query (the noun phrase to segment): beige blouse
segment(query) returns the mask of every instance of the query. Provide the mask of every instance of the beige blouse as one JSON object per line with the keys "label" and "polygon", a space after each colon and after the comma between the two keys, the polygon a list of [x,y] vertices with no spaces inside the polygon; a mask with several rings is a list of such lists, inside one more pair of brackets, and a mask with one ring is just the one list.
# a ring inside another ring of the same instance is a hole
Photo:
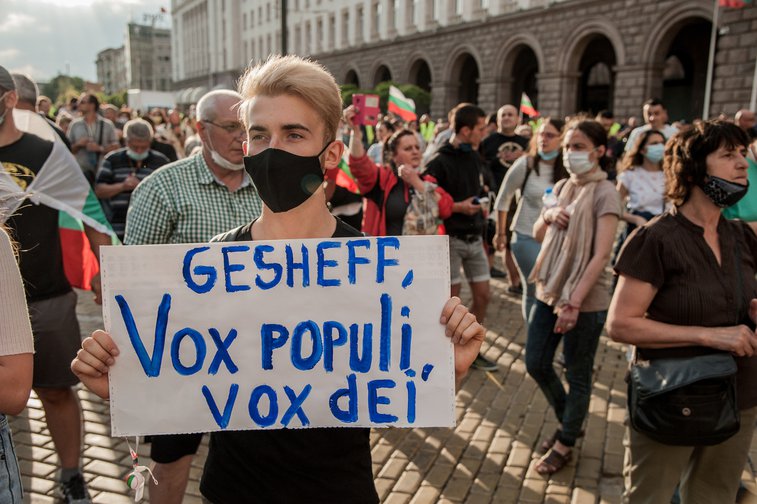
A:
{"label": "beige blouse", "polygon": [[23,285],[21,277],[8,234],[0,227],[0,356],[34,352],[33,338]]}

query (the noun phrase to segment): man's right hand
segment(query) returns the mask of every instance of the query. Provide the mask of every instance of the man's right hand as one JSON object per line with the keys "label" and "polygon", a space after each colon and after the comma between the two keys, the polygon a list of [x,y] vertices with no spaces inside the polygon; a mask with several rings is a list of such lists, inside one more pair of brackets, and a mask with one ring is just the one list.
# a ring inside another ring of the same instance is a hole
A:
{"label": "man's right hand", "polygon": [[119,355],[119,351],[109,334],[102,330],[97,330],[82,342],[82,347],[77,353],[76,357],[71,364],[71,369],[87,388],[103,399],[109,399],[109,380],[108,373],[110,366],[115,365],[115,358]]}
{"label": "man's right hand", "polygon": [[136,188],[140,181],[135,175],[131,174],[122,182],[124,191],[130,191]]}
{"label": "man's right hand", "polygon": [[474,203],[475,197],[471,197],[464,200],[454,203],[453,208],[453,212],[460,213],[471,216],[476,214],[482,210],[482,206],[478,203]]}

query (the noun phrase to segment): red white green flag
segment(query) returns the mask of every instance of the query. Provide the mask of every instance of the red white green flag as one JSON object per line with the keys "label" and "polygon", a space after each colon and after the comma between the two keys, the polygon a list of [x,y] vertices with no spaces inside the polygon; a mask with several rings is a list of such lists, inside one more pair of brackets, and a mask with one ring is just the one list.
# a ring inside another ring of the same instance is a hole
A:
{"label": "red white green flag", "polygon": [[108,222],[99,203],[75,159],[62,142],[58,140],[53,142],[53,149],[34,179],[27,187],[22,188],[0,164],[0,222],[5,221],[23,203],[42,204],[60,211],[59,228],[64,259],[64,268],[70,283],[76,287],[89,289],[91,279],[98,271],[97,260],[92,253],[84,231],[83,223],[102,233],[111,234],[114,245],[118,240]]}
{"label": "red white green flag", "polygon": [[520,106],[520,111],[524,114],[528,115],[530,117],[538,117],[540,114],[534,107],[528,95],[524,92],[522,94]]}
{"label": "red white green flag", "polygon": [[732,8],[741,8],[752,3],[752,0],[719,0],[719,6],[723,7]]}
{"label": "red white green flag", "polygon": [[337,168],[337,172],[335,180],[335,184],[353,193],[359,194],[357,182],[352,174],[347,161],[343,158],[342,158]]}
{"label": "red white green flag", "polygon": [[416,108],[413,100],[404,96],[404,95],[399,89],[394,86],[390,86],[388,102],[388,111],[397,114],[405,121],[417,120]]}

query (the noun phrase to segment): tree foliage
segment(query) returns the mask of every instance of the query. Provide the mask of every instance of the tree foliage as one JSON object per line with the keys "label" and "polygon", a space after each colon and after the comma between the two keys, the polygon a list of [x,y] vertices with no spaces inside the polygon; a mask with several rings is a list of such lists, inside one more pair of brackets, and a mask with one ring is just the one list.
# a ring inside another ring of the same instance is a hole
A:
{"label": "tree foliage", "polygon": [[59,74],[42,87],[41,93],[49,97],[55,103],[63,103],[67,102],[73,97],[78,97],[85,87],[85,81],[80,77],[64,75]]}

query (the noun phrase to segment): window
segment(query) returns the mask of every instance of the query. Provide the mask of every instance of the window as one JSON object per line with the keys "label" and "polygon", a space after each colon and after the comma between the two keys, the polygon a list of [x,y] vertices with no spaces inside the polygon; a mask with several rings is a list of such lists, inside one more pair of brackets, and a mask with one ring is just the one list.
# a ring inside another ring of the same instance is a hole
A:
{"label": "window", "polygon": [[381,2],[374,4],[374,18],[373,22],[372,31],[377,34],[379,33],[381,24],[382,8]]}
{"label": "window", "polygon": [[329,15],[329,39],[328,50],[335,50],[335,44],[336,36],[335,38],[336,26],[336,20],[334,15]]}
{"label": "window", "polygon": [[243,15],[243,20],[242,24],[243,26],[243,30],[247,30],[247,15],[245,12]]}
{"label": "window", "polygon": [[314,52],[318,53],[322,52],[323,34],[323,23],[321,19],[318,19],[316,27],[316,51]]}
{"label": "window", "polygon": [[340,46],[345,47],[349,45],[348,39],[349,23],[349,11],[345,9],[342,13],[342,20],[341,35]]}

